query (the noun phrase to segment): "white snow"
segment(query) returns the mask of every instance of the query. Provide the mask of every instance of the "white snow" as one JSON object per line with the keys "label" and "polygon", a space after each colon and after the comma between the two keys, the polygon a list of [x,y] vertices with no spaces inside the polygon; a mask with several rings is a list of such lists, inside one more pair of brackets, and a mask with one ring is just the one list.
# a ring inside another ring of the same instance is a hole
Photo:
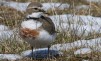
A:
{"label": "white snow", "polygon": [[[54,51],[52,52],[57,51],[59,51],[54,53],[54,54],[58,54],[62,55],[63,53],[60,51],[66,51],[70,50],[74,48],[78,48],[75,52],[74,50],[74,54],[87,54],[92,52],[93,51],[101,52],[101,38],[94,38],[96,39],[84,40],[79,40],[71,43],[67,43],[59,44],[52,45],[50,49]],[[38,49],[35,49],[33,50],[34,54],[39,54],[37,53],[43,54],[39,56],[44,57],[42,56],[47,57],[45,56],[43,55],[45,54],[47,54],[47,48],[42,48]],[[31,53],[32,55],[31,50],[27,50],[27,51],[22,52],[21,56],[26,57],[31,57]],[[80,48],[80,49],[79,50],[79,48]],[[39,51],[40,52],[38,52],[38,51]],[[34,57],[35,59],[35,56]]]}
{"label": "white snow", "polygon": [[84,60],[81,61],[90,61],[88,60],[82,59]]}
{"label": "white snow", "polygon": [[90,2],[101,3],[101,0],[87,0],[85,1]]}
{"label": "white snow", "polygon": [[[38,59],[40,58],[41,59],[47,58],[48,56],[48,49],[46,48],[41,48],[39,49],[33,49],[33,54],[34,52],[33,57],[33,58]],[[27,51],[23,51],[21,54],[21,56],[26,57],[32,57],[31,53],[32,55],[32,51],[30,50],[26,50]],[[50,50],[51,57],[52,56],[58,55],[57,56],[57,58],[59,54],[60,56],[64,54],[63,53],[57,50]]]}
{"label": "white snow", "polygon": [[0,25],[0,31],[10,30],[9,29],[8,27],[4,25]]}
{"label": "white snow", "polygon": [[75,34],[75,35],[80,36],[84,37],[82,36],[88,36],[91,32],[93,34],[97,33],[101,33],[101,26],[97,25],[93,26],[87,25],[81,25],[73,24],[69,25],[65,23],[61,24],[63,25],[59,25],[57,26],[56,24],[56,29],[59,29],[60,32],[67,32],[67,30],[69,30],[76,33]]}
{"label": "white snow", "polygon": [[0,25],[0,41],[7,40],[13,37],[14,37],[14,35],[13,30],[10,30],[10,28],[4,25]]}
{"label": "white snow", "polygon": [[[23,51],[21,54],[21,56],[25,57],[30,56],[31,58],[31,54],[32,50],[25,50],[27,51]],[[35,51],[34,48],[33,51]]]}
{"label": "white snow", "polygon": [[8,6],[16,9],[22,11],[26,11],[27,5],[28,7],[29,2],[27,3],[21,3],[15,2],[9,1],[11,2],[5,2],[6,5],[4,6]]}
{"label": "white snow", "polygon": [[[7,6],[14,8],[21,11],[26,11],[26,9],[28,5],[30,2],[23,3],[19,2],[15,2],[11,1],[9,2],[5,1],[1,1],[0,4],[0,5]],[[70,4],[65,3],[61,3],[57,2],[59,3],[42,3],[43,7],[43,9],[47,10],[46,11],[51,9],[51,10],[55,9],[53,10],[58,9],[60,10],[67,9],[70,7]],[[82,6],[77,6],[76,9],[83,9],[81,8],[85,9],[88,9],[90,7],[87,5],[80,5]],[[94,2],[101,3],[101,0],[85,0],[88,2]]]}
{"label": "white snow", "polygon": [[50,47],[53,49],[60,50],[64,50],[62,51],[66,50],[69,50],[75,48],[92,48],[93,51],[97,51],[101,52],[101,48],[100,50],[101,46],[101,38],[94,38],[96,39],[84,40],[80,40],[70,43],[66,43],[53,45]]}
{"label": "white snow", "polygon": [[0,0],[0,6],[6,6],[7,5],[5,0]]}
{"label": "white snow", "polygon": [[[1,3],[5,6],[8,6],[16,9],[20,11],[26,11],[26,9],[28,5],[30,2],[24,3],[22,3],[18,2],[20,3],[11,1],[9,2],[5,2]],[[43,7],[42,8],[46,10],[46,11],[50,9],[59,8],[61,10],[69,8],[70,5],[66,3],[62,4],[63,3],[42,3]]]}
{"label": "white snow", "polygon": [[[27,57],[25,56],[31,56],[32,50],[27,50],[25,52],[24,50],[21,54],[21,56]],[[38,49],[33,49],[33,52],[40,50],[47,50],[47,48],[42,48]]]}
{"label": "white snow", "polygon": [[75,54],[87,54],[92,52],[93,51],[89,48],[80,48],[82,49],[78,49],[78,50],[73,53]]}
{"label": "white snow", "polygon": [[[101,33],[101,17],[95,17],[88,15],[89,16],[81,15],[65,14],[61,15],[57,15],[49,16],[51,18],[55,25],[56,29],[58,29],[62,32],[66,31],[65,32],[68,30],[73,31],[75,32],[77,36],[82,36],[82,37],[84,36],[88,36],[89,33]],[[59,51],[71,50],[69,49],[78,48],[82,48],[75,51],[74,50],[74,54],[87,54],[92,52],[93,51],[101,52],[101,39],[100,37],[98,38],[87,40],[78,40],[74,42],[70,43],[66,43],[56,44],[51,46],[51,49],[53,53],[53,55],[59,54],[63,54]],[[11,31],[7,26],[3,25],[0,25],[0,41],[5,40],[12,39],[14,37],[14,33],[12,29]],[[25,57],[31,57],[31,52],[32,54],[31,50],[29,50],[22,52],[21,55],[22,56],[14,54],[0,54],[0,60],[3,59],[14,60],[23,58],[21,56]],[[28,5],[30,2],[25,3],[11,2],[13,1],[9,2],[7,2],[3,1],[5,2],[0,2],[0,5],[8,6],[16,9],[22,11],[26,11],[26,9]],[[58,3],[42,3],[43,7],[43,9],[45,9],[46,10],[59,8],[61,10],[69,8],[70,5],[65,3],[64,4]],[[42,54],[38,57],[44,58],[48,57],[46,56],[48,54],[47,52],[47,48],[43,48],[39,49],[35,49],[33,50],[34,54],[34,58],[37,56],[35,55],[40,53]],[[82,6],[76,6],[76,9],[89,9],[89,6],[85,5],[80,5]],[[101,2],[101,0],[85,0],[88,2]],[[32,21],[31,20],[30,25],[28,23],[26,26],[27,27],[33,28],[32,24],[31,26]],[[33,17],[40,17],[39,14],[35,14],[37,15]],[[35,13],[31,15],[30,16],[30,17],[34,15]],[[27,23],[26,20],[25,22]],[[23,25],[25,26],[25,24]],[[83,36],[81,35],[83,34]],[[47,54],[45,55],[43,54]]]}
{"label": "white snow", "polygon": [[[61,55],[64,54],[61,51],[67,51],[73,49],[73,48],[77,48],[78,47],[78,48],[82,48],[77,50],[77,51],[74,51],[74,54],[88,54],[88,53],[91,53],[93,51],[101,52],[101,38],[90,39],[90,40],[79,40],[71,43],[65,43],[65,44],[56,44],[56,45],[53,45],[51,46],[51,51],[53,53],[53,55],[56,55],[58,54]],[[34,58],[38,59],[38,58],[47,58],[48,51],[47,48],[33,49],[33,53],[34,53]],[[22,57],[31,57],[32,56],[31,54],[32,54],[31,50],[27,50],[22,52],[21,54]],[[5,54],[6,55],[0,54],[0,56],[3,56],[3,58],[2,59],[8,59],[9,58],[9,59],[12,59],[15,60],[16,58],[14,57],[14,55],[9,56],[9,54],[8,54],[7,55]],[[40,55],[38,55],[40,53]],[[6,56],[6,58],[4,56]],[[38,57],[36,58],[36,56]],[[9,58],[9,57],[11,57],[11,58]],[[19,57],[19,56],[16,56]],[[8,57],[8,58],[7,58]],[[12,58],[13,57],[13,58]]]}
{"label": "white snow", "polygon": [[80,6],[76,6],[76,9],[80,10],[81,9],[87,9],[85,10],[90,9],[90,6],[88,5],[78,5]]}
{"label": "white snow", "polygon": [[11,60],[15,60],[23,58],[19,55],[15,54],[0,54],[0,60],[4,59]]}
{"label": "white snow", "polygon": [[8,40],[13,40],[14,38],[14,41],[17,37],[17,41],[19,39],[21,41],[17,32],[19,30],[17,29],[12,29],[12,30],[8,27],[4,25],[0,25],[0,42]]}
{"label": "white snow", "polygon": [[51,18],[55,25],[55,28],[59,30],[60,32],[64,32],[68,30],[73,31],[77,34],[75,35],[81,36],[83,33],[83,36],[88,36],[89,33],[101,33],[101,18],[99,17],[88,16],[80,15],[75,15],[69,14],[65,14],[63,15],[58,15],[48,16]]}
{"label": "white snow", "polygon": [[66,3],[62,4],[64,3],[43,3],[42,6],[43,4],[43,9],[47,10],[46,11],[50,9],[52,9],[59,8],[57,9],[61,10],[69,8],[70,5]]}
{"label": "white snow", "polygon": [[54,15],[49,17],[53,20],[54,23],[68,23],[75,24],[88,25],[101,25],[101,18],[99,17],[95,17],[88,15],[89,16],[82,15],[78,15],[68,14],[65,14],[61,15]]}
{"label": "white snow", "polygon": [[9,31],[0,31],[0,41],[8,40],[9,39],[13,39],[14,38],[14,34],[12,30],[7,30]]}

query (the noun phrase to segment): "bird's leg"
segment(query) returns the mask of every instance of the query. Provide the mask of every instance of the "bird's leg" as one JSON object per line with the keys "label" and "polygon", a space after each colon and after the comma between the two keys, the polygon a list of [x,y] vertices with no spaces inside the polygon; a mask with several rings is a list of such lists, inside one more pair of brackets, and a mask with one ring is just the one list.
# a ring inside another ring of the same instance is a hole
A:
{"label": "bird's leg", "polygon": [[34,56],[33,55],[33,46],[31,46],[32,54],[32,60]]}
{"label": "bird's leg", "polygon": [[48,58],[50,58],[50,45],[48,45]]}

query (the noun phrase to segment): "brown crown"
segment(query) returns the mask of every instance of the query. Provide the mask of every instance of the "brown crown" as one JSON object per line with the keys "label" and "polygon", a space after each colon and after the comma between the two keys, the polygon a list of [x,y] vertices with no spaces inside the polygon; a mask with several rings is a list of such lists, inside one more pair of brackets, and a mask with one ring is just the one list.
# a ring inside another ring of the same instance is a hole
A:
{"label": "brown crown", "polygon": [[27,8],[35,6],[36,7],[42,7],[42,4],[38,2],[31,2],[27,7]]}
{"label": "brown crown", "polygon": [[27,16],[28,14],[32,14],[34,12],[45,12],[42,8],[42,4],[38,2],[31,2],[27,7],[26,12]]}

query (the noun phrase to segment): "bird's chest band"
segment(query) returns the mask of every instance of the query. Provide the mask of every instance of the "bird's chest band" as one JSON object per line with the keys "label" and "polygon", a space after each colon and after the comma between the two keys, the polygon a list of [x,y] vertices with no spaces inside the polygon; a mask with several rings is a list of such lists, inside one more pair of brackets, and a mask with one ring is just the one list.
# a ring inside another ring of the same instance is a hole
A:
{"label": "bird's chest band", "polygon": [[23,29],[21,29],[20,33],[22,37],[29,37],[36,38],[39,34],[40,33],[36,30],[31,30],[27,28]]}

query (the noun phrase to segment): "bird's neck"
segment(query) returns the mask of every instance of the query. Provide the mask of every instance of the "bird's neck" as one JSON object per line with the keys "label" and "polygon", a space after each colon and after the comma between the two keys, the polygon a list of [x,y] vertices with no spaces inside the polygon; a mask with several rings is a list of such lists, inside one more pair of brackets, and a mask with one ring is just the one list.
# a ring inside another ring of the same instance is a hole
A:
{"label": "bird's neck", "polygon": [[43,13],[41,12],[34,12],[34,13],[27,15],[26,19],[29,20],[27,19],[32,19],[36,20],[42,17],[43,15]]}

